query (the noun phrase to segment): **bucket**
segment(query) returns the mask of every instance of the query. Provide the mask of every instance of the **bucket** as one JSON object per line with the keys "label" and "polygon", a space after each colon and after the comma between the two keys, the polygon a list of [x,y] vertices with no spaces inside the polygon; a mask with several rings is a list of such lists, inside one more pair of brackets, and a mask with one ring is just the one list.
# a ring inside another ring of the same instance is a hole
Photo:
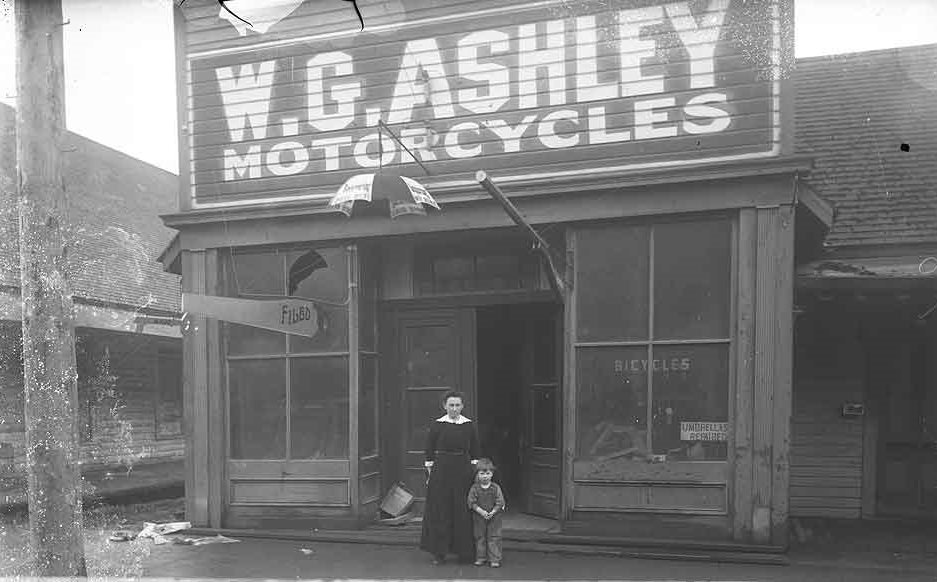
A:
{"label": "bucket", "polygon": [[384,512],[395,517],[399,516],[408,510],[413,503],[414,497],[412,493],[408,491],[404,485],[400,483],[395,483],[385,496],[379,508]]}

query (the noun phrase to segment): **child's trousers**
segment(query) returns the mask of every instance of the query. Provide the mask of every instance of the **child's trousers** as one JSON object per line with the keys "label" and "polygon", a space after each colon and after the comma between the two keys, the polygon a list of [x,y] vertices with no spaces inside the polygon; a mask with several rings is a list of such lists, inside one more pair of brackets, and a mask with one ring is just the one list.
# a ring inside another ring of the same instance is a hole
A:
{"label": "child's trousers", "polygon": [[488,520],[473,512],[473,529],[476,545],[476,560],[486,560],[492,562],[501,562],[502,558],[502,516],[500,512]]}

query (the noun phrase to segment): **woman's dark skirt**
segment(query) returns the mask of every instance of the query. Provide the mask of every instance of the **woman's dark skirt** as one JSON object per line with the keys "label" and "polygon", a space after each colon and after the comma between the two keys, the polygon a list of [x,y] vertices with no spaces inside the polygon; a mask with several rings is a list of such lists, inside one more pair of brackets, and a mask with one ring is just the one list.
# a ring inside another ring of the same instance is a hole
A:
{"label": "woman's dark skirt", "polygon": [[441,454],[436,457],[427,489],[427,496],[423,514],[420,548],[437,556],[444,556],[449,553],[455,554],[461,562],[469,562],[474,560],[474,542],[472,530],[473,526],[470,512],[467,503],[467,496],[473,477],[472,465],[467,455]]}

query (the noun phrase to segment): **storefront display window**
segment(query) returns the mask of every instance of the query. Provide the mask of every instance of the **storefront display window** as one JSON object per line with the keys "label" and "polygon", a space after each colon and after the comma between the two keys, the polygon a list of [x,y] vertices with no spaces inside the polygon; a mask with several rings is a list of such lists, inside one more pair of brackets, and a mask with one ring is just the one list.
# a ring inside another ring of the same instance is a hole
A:
{"label": "storefront display window", "polygon": [[228,363],[230,412],[230,437],[231,457],[235,459],[286,459],[286,394],[285,369],[282,360],[237,360]]}
{"label": "storefront display window", "polygon": [[320,326],[314,338],[282,333],[239,324],[225,324],[223,328],[227,361],[229,399],[231,458],[238,459],[342,459],[349,457],[348,278],[347,248],[295,249],[232,253],[224,257],[224,283],[227,296],[258,300],[297,297],[315,301]]}
{"label": "storefront display window", "polygon": [[591,228],[582,232],[577,240],[577,262],[579,266],[576,285],[578,314],[577,337],[579,341],[647,340],[648,336],[648,296],[649,227],[636,226],[628,228],[614,227]]}
{"label": "storefront display window", "polygon": [[577,287],[577,414],[578,424],[577,455],[580,460],[653,463],[680,461],[724,461],[727,457],[730,340],[731,224],[727,219],[654,225],[604,225],[578,230],[576,242]]}
{"label": "storefront display window", "polygon": [[346,357],[323,357],[319,358],[292,358],[290,373],[290,459],[339,459],[348,457],[349,411],[347,361]]}

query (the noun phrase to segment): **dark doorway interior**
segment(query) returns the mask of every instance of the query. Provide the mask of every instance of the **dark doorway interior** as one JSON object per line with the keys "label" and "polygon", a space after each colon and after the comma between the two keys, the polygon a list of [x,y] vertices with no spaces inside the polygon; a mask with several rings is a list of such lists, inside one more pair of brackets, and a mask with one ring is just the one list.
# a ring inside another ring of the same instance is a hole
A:
{"label": "dark doorway interior", "polygon": [[549,497],[554,506],[557,500],[559,481],[557,449],[559,412],[556,408],[558,367],[555,350],[557,307],[551,304],[531,303],[483,307],[476,310],[477,340],[477,419],[483,455],[493,460],[497,468],[495,479],[503,488],[510,510],[552,515],[556,512],[540,502]]}
{"label": "dark doorway interior", "polygon": [[524,383],[523,364],[524,318],[529,316],[529,311],[518,304],[478,308],[476,317],[477,333],[477,419],[482,451],[483,455],[492,459],[497,468],[495,479],[501,486],[508,501],[509,508],[520,509],[517,504],[522,498],[522,485],[520,444],[523,428],[524,414],[522,403]]}

